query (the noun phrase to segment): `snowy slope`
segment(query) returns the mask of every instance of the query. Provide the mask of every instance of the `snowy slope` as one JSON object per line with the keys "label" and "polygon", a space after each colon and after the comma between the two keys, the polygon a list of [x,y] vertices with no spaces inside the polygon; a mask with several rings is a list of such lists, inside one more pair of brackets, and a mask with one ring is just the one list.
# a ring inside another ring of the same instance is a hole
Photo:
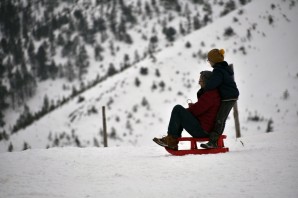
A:
{"label": "snowy slope", "polygon": [[[82,81],[78,80],[69,81],[65,78],[56,77],[56,79],[49,79],[45,81],[38,82],[37,89],[35,95],[26,101],[26,104],[33,113],[40,111],[44,103],[44,97],[47,96],[54,105],[63,98],[71,95],[73,86],[79,89],[82,83],[86,85],[92,82],[98,77],[106,76],[110,63],[118,70],[123,67],[125,54],[129,58],[128,62],[132,63],[148,55],[151,37],[155,36],[159,39],[155,45],[154,50],[159,51],[164,49],[169,44],[163,31],[164,26],[173,27],[177,30],[176,39],[184,36],[180,31],[180,24],[184,28],[186,32],[194,30],[193,26],[188,30],[188,22],[187,18],[188,12],[191,19],[195,17],[201,21],[201,25],[205,24],[205,15],[209,17],[208,23],[219,18],[221,14],[226,8],[225,3],[216,2],[211,4],[206,0],[196,3],[189,1],[177,1],[181,8],[179,12],[175,10],[166,8],[163,1],[156,1],[156,6],[152,6],[153,1],[141,1],[133,0],[106,2],[88,1],[83,0],[63,2],[56,2],[51,5],[51,1],[41,2],[37,0],[32,9],[31,15],[39,21],[46,21],[45,16],[50,14],[46,11],[49,6],[55,6],[54,15],[70,17],[76,23],[74,12],[80,10],[91,29],[95,23],[94,19],[103,18],[106,22],[106,26],[110,26],[112,22],[109,15],[113,12],[117,19],[117,26],[122,23],[120,18],[124,17],[122,8],[119,4],[124,4],[130,7],[136,20],[136,24],[126,23],[127,34],[132,37],[133,43],[129,44],[116,38],[115,34],[109,29],[102,34],[97,32],[94,36],[94,42],[89,43],[79,36],[81,33],[68,27],[72,25],[64,25],[61,29],[56,29],[53,33],[56,38],[60,36],[66,40],[70,39],[70,41],[86,48],[89,64],[87,73],[82,77]],[[76,64],[76,57],[62,56],[64,47],[54,45],[54,48],[57,53],[52,57],[56,65],[60,65],[64,70],[64,76],[68,72],[65,64],[69,61],[74,67]],[[10,131],[17,121],[24,109],[23,104],[18,107],[7,109],[5,113],[6,131]],[[94,48],[99,44],[102,49],[101,55],[102,59],[100,60],[96,57]],[[149,4],[152,10],[150,15],[145,12],[145,4]],[[36,52],[44,41],[34,41]],[[115,13],[110,9],[115,2],[117,5]],[[240,2],[235,1],[235,8],[241,7]],[[21,1],[20,4],[27,4],[27,1]],[[49,45],[54,41],[48,40]],[[75,68],[73,73],[77,73]],[[19,10],[23,10],[20,6]],[[138,58],[135,57],[138,53]]]}
{"label": "snowy slope", "polygon": [[[271,197],[283,197],[296,198],[298,193],[298,148],[296,141],[298,110],[297,104],[298,92],[298,67],[294,64],[297,51],[296,42],[298,14],[297,2],[276,0],[272,1],[253,1],[243,8],[243,14],[238,10],[202,29],[178,41],[155,56],[157,62],[147,59],[121,74],[114,76],[103,83],[82,94],[84,101],[79,103],[77,98],[25,129],[11,136],[10,140],[0,142],[0,197],[10,198],[43,197],[151,197]],[[162,148],[152,143],[152,137],[165,134],[168,120],[172,106],[179,103],[185,106],[188,98],[194,100],[198,88],[197,81],[200,70],[211,69],[199,56],[193,57],[200,49],[204,54],[212,47],[225,47],[227,61],[234,64],[237,82],[241,93],[239,105],[242,138],[235,139],[234,124],[231,116],[228,120],[225,133],[229,136],[225,143],[230,149],[230,153],[211,155],[192,155],[180,157],[171,156]],[[115,129],[114,136],[109,137],[109,148],[73,148],[75,138],[79,137],[82,146],[93,146],[94,137],[100,144],[101,110],[102,105],[107,105],[107,112],[109,135]],[[6,153],[10,141],[14,146],[14,151],[22,150],[23,143],[27,142],[33,149],[20,152]],[[44,149],[47,145],[52,146],[55,136],[60,137],[59,145],[71,147]],[[223,31],[231,25],[236,35],[224,38]],[[274,132],[265,133],[269,118],[273,120]],[[148,67],[148,75],[144,76],[140,75],[140,68]],[[193,45],[190,49],[184,48],[187,40]],[[135,81],[136,76],[141,81],[140,87],[136,87]],[[273,25],[268,23],[269,14],[273,17]],[[254,122],[247,119],[254,116],[260,121]],[[247,35],[247,29],[251,29],[251,39]],[[159,68],[160,78],[154,73]],[[240,47],[244,47],[246,55],[241,52]],[[153,83],[157,84],[157,89],[152,90]],[[162,80],[165,85],[163,89],[159,84]],[[97,109],[97,113],[91,110],[93,106]],[[289,97],[284,96],[287,89]],[[239,22],[233,22],[235,16]]]}
{"label": "snowy slope", "polygon": [[[163,148],[158,146],[98,148],[70,148],[35,149],[26,151],[0,154],[0,197],[11,198],[38,198],[42,197],[46,198],[59,197],[71,198],[94,197],[105,197],[114,198],[123,197],[127,198],[136,197],[146,198],[157,197],[171,198],[210,197],[214,198],[221,197],[237,198],[242,197],[281,198],[279,197],[296,198],[298,193],[298,174],[297,170],[298,162],[298,147],[296,143],[296,135],[292,132],[274,132],[274,133],[254,135],[242,138],[237,141],[228,138],[227,145],[231,148],[229,153],[209,155],[192,155],[180,157],[168,155]],[[244,147],[240,145],[240,140],[244,143]]]}
{"label": "snowy slope", "polygon": [[[298,74],[297,66],[294,64],[297,50],[295,41],[298,30],[297,24],[298,18],[298,6],[287,1],[271,1],[254,1],[240,10],[236,10],[230,14],[216,21],[212,24],[177,41],[170,47],[166,48],[155,55],[156,61],[147,59],[118,75],[113,76],[106,81],[85,92],[80,96],[85,100],[81,102],[76,98],[37,122],[16,134],[11,136],[9,141],[1,141],[0,150],[5,153],[11,141],[15,150],[22,150],[25,141],[33,148],[42,148],[54,146],[54,139],[59,139],[59,146],[75,145],[75,139],[80,139],[80,146],[93,146],[97,141],[101,147],[100,130],[102,126],[101,106],[107,106],[109,141],[109,146],[142,145],[150,145],[152,137],[166,134],[168,121],[172,107],[177,103],[186,106],[188,97],[194,101],[199,87],[197,81],[200,71],[211,69],[203,59],[198,56],[198,50],[205,54],[212,48],[216,47],[226,49],[226,60],[235,65],[235,75],[240,91],[239,107],[242,136],[265,133],[268,121],[272,118],[274,131],[296,132],[298,124],[297,88]],[[225,133],[231,138],[235,137],[233,118],[229,117]],[[235,34],[231,36],[224,36],[225,29],[231,26]],[[148,75],[140,75],[141,68],[148,68]],[[259,117],[259,122],[253,122],[247,119],[255,116]],[[138,87],[134,84],[137,76],[142,84]],[[184,47],[188,40],[192,44],[191,48]],[[283,98],[286,90],[290,93],[288,98]],[[269,24],[270,15],[273,19],[273,23]],[[161,76],[155,75],[157,68]],[[155,83],[157,87],[153,91],[152,87]],[[246,35],[249,29],[251,36]]]}

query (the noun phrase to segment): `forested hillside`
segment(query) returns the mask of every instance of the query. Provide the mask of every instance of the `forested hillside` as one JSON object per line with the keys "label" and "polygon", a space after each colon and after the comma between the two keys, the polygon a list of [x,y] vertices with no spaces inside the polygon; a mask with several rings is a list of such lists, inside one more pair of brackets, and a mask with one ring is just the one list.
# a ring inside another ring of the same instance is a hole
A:
{"label": "forested hillside", "polygon": [[[218,18],[249,2],[245,0],[236,1],[232,0],[224,1],[191,0],[187,1],[177,0],[150,0],[146,1],[136,0],[127,1],[119,0],[106,1],[102,0],[91,1],[55,0],[3,0],[0,4],[0,38],[1,42],[0,55],[0,91],[1,95],[0,102],[0,139],[8,139],[9,135],[33,123],[51,111],[66,103],[70,99],[104,80],[108,77],[123,71],[138,62],[148,57],[154,58],[155,53],[172,44],[177,38],[182,37],[211,23]],[[204,58],[204,52],[198,51],[198,55]]]}

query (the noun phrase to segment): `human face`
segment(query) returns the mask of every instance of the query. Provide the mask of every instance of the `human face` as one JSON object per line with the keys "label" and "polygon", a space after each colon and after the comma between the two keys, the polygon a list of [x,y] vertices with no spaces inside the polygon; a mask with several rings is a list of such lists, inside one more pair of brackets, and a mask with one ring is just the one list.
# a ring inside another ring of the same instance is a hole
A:
{"label": "human face", "polygon": [[204,88],[205,87],[205,83],[204,82],[202,76],[200,76],[198,84],[202,87],[200,88]]}
{"label": "human face", "polygon": [[205,61],[209,63],[211,67],[215,64],[214,63],[208,59]]}

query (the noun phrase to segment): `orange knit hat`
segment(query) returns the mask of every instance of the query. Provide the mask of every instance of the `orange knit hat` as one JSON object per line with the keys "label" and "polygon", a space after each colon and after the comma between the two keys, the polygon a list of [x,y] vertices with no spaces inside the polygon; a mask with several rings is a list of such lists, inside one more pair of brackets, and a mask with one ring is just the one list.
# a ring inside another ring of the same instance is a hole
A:
{"label": "orange knit hat", "polygon": [[212,49],[212,50],[208,52],[208,60],[214,63],[216,63],[224,61],[224,56],[225,52],[224,49]]}

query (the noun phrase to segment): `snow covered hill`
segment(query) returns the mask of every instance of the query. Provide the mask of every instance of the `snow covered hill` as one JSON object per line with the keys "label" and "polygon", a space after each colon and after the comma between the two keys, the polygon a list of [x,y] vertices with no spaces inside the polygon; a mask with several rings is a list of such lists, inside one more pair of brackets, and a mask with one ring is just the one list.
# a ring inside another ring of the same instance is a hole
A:
{"label": "snow covered hill", "polygon": [[[67,198],[98,197],[122,197],[126,198],[137,197],[145,198],[157,197],[172,198],[210,197],[214,198],[225,197],[237,198],[242,197],[278,198],[282,197],[293,198],[297,197],[298,191],[298,147],[296,143],[296,133],[279,131],[274,133],[254,135],[236,140],[228,139],[226,145],[231,148],[229,153],[204,155],[191,155],[179,157],[170,155],[161,147],[157,146],[98,148],[78,148],[70,147],[66,148],[36,149],[18,152],[0,154],[0,197],[11,198],[43,198],[63,197]],[[240,141],[244,143],[243,147]]]}
{"label": "snow covered hill", "polygon": [[[5,0],[0,5],[1,12],[0,21],[1,30],[0,34],[1,46],[0,74],[1,78],[0,85],[1,96],[0,101],[0,141],[6,140],[5,145],[11,143],[11,149],[16,140],[10,141],[10,135],[31,124],[48,113],[48,112],[61,106],[80,90],[85,89],[91,84],[102,80],[116,72],[121,73],[126,68],[147,57],[152,57],[156,52],[161,51],[170,46],[173,41],[183,37],[188,34],[209,24],[235,9],[247,4],[251,0],[220,2],[216,1],[212,2],[206,0],[198,1],[166,0],[158,1],[154,0],[144,1],[135,0],[125,1],[120,0],[106,1],[54,1],[49,0],[43,1],[36,0],[32,1],[13,1]],[[75,134],[69,137],[71,131],[77,131],[68,126],[65,133],[61,131],[55,132],[47,131],[49,141],[48,146],[55,146],[72,145],[80,139]],[[20,140],[24,148],[36,146],[32,141]],[[94,113],[99,111],[98,105],[92,105],[90,112]],[[90,141],[83,138],[82,146],[91,145]],[[117,126],[111,129],[111,134],[116,134]],[[168,38],[168,29],[171,29],[171,39]],[[61,144],[63,137],[67,137],[66,143]],[[84,100],[83,96],[79,96],[80,101]],[[13,38],[9,32],[15,33]],[[97,144],[98,140],[90,140]],[[6,21],[9,17],[12,21]],[[161,86],[165,85],[160,81]]]}
{"label": "snow covered hill", "polygon": [[[200,30],[178,40],[152,57],[141,62],[85,92],[18,133],[11,135],[9,141],[0,141],[0,198],[28,197],[161,197],[275,197],[283,197],[296,198],[298,193],[298,147],[296,143],[296,136],[298,124],[298,68],[295,64],[297,55],[296,39],[298,31],[298,1],[265,0],[252,2],[246,6],[231,13]],[[204,54],[214,47],[225,48],[227,61],[234,64],[236,81],[240,90],[239,109],[242,138],[236,139],[232,114],[228,120],[225,133],[228,137],[226,144],[230,149],[229,153],[210,155],[192,155],[180,157],[171,156],[163,149],[152,142],[152,137],[165,135],[171,109],[177,103],[185,106],[188,98],[194,101],[196,96],[198,75],[201,70],[211,70],[204,59]],[[107,106],[107,120],[109,136],[109,148],[102,148],[101,132],[102,124],[101,106]],[[6,152],[11,143],[14,153]],[[33,148],[21,152],[25,145]],[[188,41],[192,47],[185,47]],[[46,147],[64,147],[46,149]],[[78,148],[73,146],[89,147]]]}
{"label": "snow covered hill", "polygon": [[[242,136],[264,133],[268,130],[278,131],[297,132],[298,108],[297,104],[298,90],[297,84],[298,78],[298,71],[295,62],[297,47],[295,41],[298,30],[296,24],[298,20],[298,6],[293,2],[275,0],[277,1],[254,1],[243,8],[235,11],[202,29],[176,41],[173,45],[155,54],[153,58],[148,58],[119,74],[112,77],[82,94],[27,128],[11,136],[9,140],[0,142],[0,151],[7,151],[9,145],[13,144],[13,150],[21,150],[26,146],[33,148],[43,148],[57,146],[102,146],[102,140],[101,133],[102,125],[101,106],[107,106],[107,121],[110,146],[139,145],[150,145],[152,137],[165,134],[171,110],[175,104],[185,105],[188,98],[194,101],[198,90],[197,79],[201,70],[212,70],[205,61],[203,55],[215,47],[226,49],[226,57],[227,61],[234,64],[236,81],[240,90],[239,108]],[[227,122],[226,133],[230,138],[235,138],[234,123],[231,116]],[[187,42],[191,44],[190,48],[185,47]]]}
{"label": "snow covered hill", "polygon": [[[221,2],[204,0],[199,1],[167,0],[153,0],[143,1],[137,0],[87,1],[83,0],[73,1],[54,1],[49,0],[17,1],[4,0],[0,5],[1,14],[0,19],[1,60],[0,71],[1,80],[0,90],[3,95],[0,99],[0,142],[1,140],[1,132],[5,130],[9,134],[18,131],[22,122],[29,123],[38,119],[35,114],[43,110],[46,114],[49,106],[60,106],[64,99],[73,96],[76,91],[81,89],[116,72],[121,72],[125,69],[156,52],[161,51],[173,41],[207,25],[235,9],[247,4],[249,0]],[[15,27],[20,27],[20,32],[13,39],[8,32],[14,32]],[[168,29],[172,30],[169,39]],[[6,21],[9,17],[12,21]],[[1,120],[5,122],[4,127]]]}

